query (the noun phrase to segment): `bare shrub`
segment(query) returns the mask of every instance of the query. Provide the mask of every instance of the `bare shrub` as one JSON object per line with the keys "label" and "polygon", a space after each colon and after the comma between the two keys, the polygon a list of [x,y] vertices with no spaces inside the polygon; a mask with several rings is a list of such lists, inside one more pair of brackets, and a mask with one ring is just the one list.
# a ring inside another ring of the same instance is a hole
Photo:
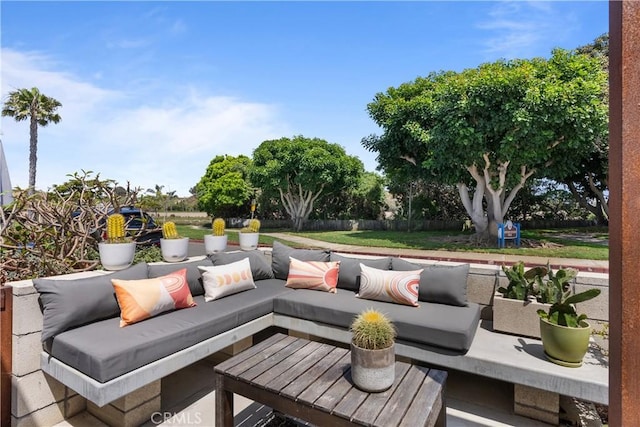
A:
{"label": "bare shrub", "polygon": [[0,210],[0,267],[5,273],[5,280],[12,281],[95,269],[99,264],[97,244],[101,239],[103,225],[109,212],[122,206],[134,204],[139,190],[120,187],[112,179],[101,180],[99,175],[93,176],[91,171],[69,175],[69,181],[46,192],[38,192],[31,194],[26,190],[18,189],[14,195],[14,203]]}

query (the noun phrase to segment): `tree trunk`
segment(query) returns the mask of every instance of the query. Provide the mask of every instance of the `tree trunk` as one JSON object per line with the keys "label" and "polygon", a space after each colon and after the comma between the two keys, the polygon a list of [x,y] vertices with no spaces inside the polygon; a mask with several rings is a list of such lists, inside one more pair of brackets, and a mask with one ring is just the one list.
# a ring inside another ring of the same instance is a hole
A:
{"label": "tree trunk", "polygon": [[36,176],[37,150],[38,129],[37,116],[36,111],[31,111],[30,122],[30,141],[29,164],[29,193],[33,194],[35,190]]}

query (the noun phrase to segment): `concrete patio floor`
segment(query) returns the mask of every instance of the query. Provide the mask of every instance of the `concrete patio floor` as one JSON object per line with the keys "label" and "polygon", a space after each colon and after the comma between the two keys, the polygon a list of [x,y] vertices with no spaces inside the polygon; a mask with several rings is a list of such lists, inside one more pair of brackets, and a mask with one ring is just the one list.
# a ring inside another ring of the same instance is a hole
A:
{"label": "concrete patio floor", "polygon": [[[495,426],[517,426],[522,427],[549,426],[546,424],[512,414],[513,402],[513,386],[508,383],[464,373],[449,371],[446,393],[447,415],[447,426],[452,427]],[[214,427],[215,394],[213,380],[213,366],[221,360],[212,357],[175,373],[162,380],[162,412],[144,424],[145,427],[158,426],[170,427],[183,426],[195,426]],[[270,412],[270,408],[236,395],[234,404],[235,412],[235,426],[253,427]],[[107,426],[88,413],[84,412],[54,427],[96,427]]]}

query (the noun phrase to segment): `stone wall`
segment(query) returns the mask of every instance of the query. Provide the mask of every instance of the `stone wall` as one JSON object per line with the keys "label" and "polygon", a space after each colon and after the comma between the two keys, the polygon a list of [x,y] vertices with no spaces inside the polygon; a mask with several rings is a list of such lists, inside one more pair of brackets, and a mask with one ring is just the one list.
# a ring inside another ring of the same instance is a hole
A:
{"label": "stone wall", "polygon": [[[12,385],[12,427],[52,425],[87,409],[87,400],[41,371],[40,366],[42,316],[38,302],[38,294],[30,280],[7,284],[12,286],[13,298],[13,362]],[[497,283],[506,283],[506,279],[499,266],[472,264],[468,280],[468,300],[482,305],[482,319],[492,320],[492,307],[494,291]],[[599,273],[580,273],[574,286],[578,292],[586,288],[595,287],[601,288],[602,294],[597,298],[582,304],[579,310],[585,312],[597,324],[604,324],[608,322],[608,275]],[[68,279],[94,276],[105,273],[95,271],[62,276]],[[423,260],[409,260],[416,263],[429,264],[435,263]],[[443,262],[436,262],[445,265],[453,265],[457,263]]]}

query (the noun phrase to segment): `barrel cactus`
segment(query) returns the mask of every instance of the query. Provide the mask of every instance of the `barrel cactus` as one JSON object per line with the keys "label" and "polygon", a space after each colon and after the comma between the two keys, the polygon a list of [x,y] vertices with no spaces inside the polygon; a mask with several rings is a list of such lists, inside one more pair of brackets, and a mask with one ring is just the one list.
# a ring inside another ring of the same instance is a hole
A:
{"label": "barrel cactus", "polygon": [[125,231],[125,219],[122,214],[116,213],[108,216],[107,221],[107,243],[122,243],[127,241]]}
{"label": "barrel cactus", "polygon": [[166,239],[176,239],[180,238],[180,237],[177,231],[176,226],[174,222],[169,221],[169,222],[164,223],[162,227],[163,238]]}
{"label": "barrel cactus", "polygon": [[367,309],[359,314],[354,320],[350,327],[353,334],[352,340],[355,345],[361,348],[373,350],[388,348],[394,344],[396,334],[396,330],[393,324],[387,316],[377,310],[371,309]]}
{"label": "barrel cactus", "polygon": [[221,218],[215,218],[213,221],[212,225],[212,229],[213,235],[218,236],[222,236],[224,235],[225,227],[225,220]]}
{"label": "barrel cactus", "polygon": [[254,218],[254,219],[249,220],[248,225],[240,230],[243,233],[258,233],[260,229],[261,223],[259,220]]}

